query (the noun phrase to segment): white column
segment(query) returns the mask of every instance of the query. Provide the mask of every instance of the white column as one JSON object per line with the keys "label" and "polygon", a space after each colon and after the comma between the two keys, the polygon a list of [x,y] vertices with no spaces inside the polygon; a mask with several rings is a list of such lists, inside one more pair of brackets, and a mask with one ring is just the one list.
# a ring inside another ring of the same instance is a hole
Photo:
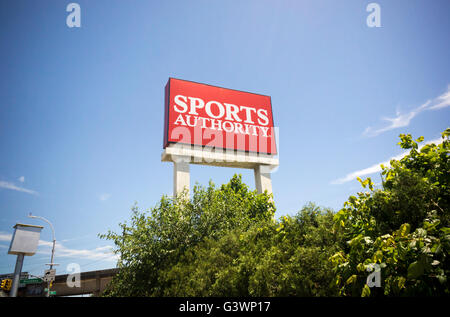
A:
{"label": "white column", "polygon": [[255,185],[258,193],[263,193],[266,189],[268,194],[272,194],[272,185],[270,172],[271,168],[271,166],[258,164],[254,169],[255,183]]}
{"label": "white column", "polygon": [[173,195],[175,196],[180,193],[184,191],[183,190],[187,189],[188,193],[187,199],[188,197],[189,199],[190,183],[190,172],[189,161],[179,157],[178,157],[173,161],[174,167],[174,175],[173,182],[174,186],[173,191]]}

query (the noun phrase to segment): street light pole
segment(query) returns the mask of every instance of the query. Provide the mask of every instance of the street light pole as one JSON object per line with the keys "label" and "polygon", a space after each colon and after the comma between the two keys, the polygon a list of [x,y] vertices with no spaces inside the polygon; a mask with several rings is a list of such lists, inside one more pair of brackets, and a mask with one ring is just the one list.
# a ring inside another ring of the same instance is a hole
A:
{"label": "street light pole", "polygon": [[[50,270],[52,269],[54,265],[57,265],[54,262],[53,264],[55,247],[56,242],[54,229],[52,224],[46,218],[38,216],[35,216],[30,212],[28,216],[29,218],[40,219],[48,223],[52,231],[53,243],[51,257],[51,261],[48,265],[50,266]],[[48,281],[47,296],[48,298],[50,295],[50,281]]]}

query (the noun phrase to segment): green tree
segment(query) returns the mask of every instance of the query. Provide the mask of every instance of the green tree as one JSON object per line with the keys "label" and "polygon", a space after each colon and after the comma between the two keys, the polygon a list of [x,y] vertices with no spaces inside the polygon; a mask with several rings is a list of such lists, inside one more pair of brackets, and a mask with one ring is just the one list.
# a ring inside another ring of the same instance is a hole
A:
{"label": "green tree", "polygon": [[[342,249],[331,257],[336,275],[335,283],[339,287],[341,295],[363,296],[378,295],[406,296],[411,295],[450,295],[448,286],[450,234],[449,222],[450,200],[450,177],[449,142],[450,128],[442,133],[443,142],[439,145],[433,144],[424,145],[419,151],[418,143],[423,142],[423,137],[415,140],[409,135],[401,134],[399,145],[404,149],[410,149],[409,153],[400,160],[391,160],[389,168],[382,166],[382,189],[374,189],[371,179],[359,180],[364,188],[369,187],[370,192],[360,192],[355,196],[350,196],[344,207],[335,216],[335,227],[344,230],[344,238],[347,242]],[[381,269],[382,284],[380,288],[369,288],[365,281],[373,264],[377,264]]]}
{"label": "green tree", "polygon": [[149,211],[141,212],[134,206],[130,224],[120,224],[121,233],[108,232],[100,237],[114,241],[120,260],[118,264],[120,271],[113,279],[104,295],[109,296],[318,296],[337,295],[338,288],[333,283],[334,275],[329,257],[340,249],[340,231],[333,228],[333,211],[308,204],[295,217],[285,216],[278,220],[274,219],[275,208],[270,195],[251,192],[236,174],[229,183],[217,188],[211,183],[207,188],[196,186],[191,201],[182,196],[175,199],[163,197],[158,205]]}
{"label": "green tree", "polygon": [[158,205],[150,210],[141,212],[137,206],[133,207],[130,224],[124,223],[119,224],[121,232],[117,233],[109,231],[99,237],[113,241],[116,253],[120,258],[118,265],[120,272],[112,281],[105,295],[114,296],[164,296],[168,286],[166,277],[163,273],[166,268],[174,266],[185,252],[206,239],[218,240],[231,230],[240,229],[244,231],[256,222],[273,220],[275,208],[270,196],[266,193],[258,194],[254,191],[250,191],[246,185],[242,183],[241,176],[235,175],[228,184],[223,185],[217,190],[211,181],[207,188],[195,186],[192,199],[186,199],[186,192],[175,199],[163,196]]}
{"label": "green tree", "polygon": [[266,241],[254,239],[255,234],[250,231],[247,239],[246,248],[243,248],[241,263],[245,265],[251,273],[249,277],[249,295],[256,296],[330,296],[337,295],[337,290],[332,283],[334,276],[331,263],[327,259],[339,249],[339,244],[342,239],[339,230],[333,230],[333,219],[334,213],[329,209],[320,208],[311,203],[302,208],[294,217],[284,216],[275,225],[275,230],[269,231],[273,234]]}
{"label": "green tree", "polygon": [[318,296],[337,295],[337,288],[332,284],[334,277],[331,264],[328,259],[338,248],[339,235],[333,228],[333,214],[331,210],[324,210],[309,203],[294,217],[284,216],[278,221],[267,219],[255,222],[250,227],[236,227],[218,239],[209,238],[186,252],[174,266],[168,267],[160,275],[165,277],[165,296]]}

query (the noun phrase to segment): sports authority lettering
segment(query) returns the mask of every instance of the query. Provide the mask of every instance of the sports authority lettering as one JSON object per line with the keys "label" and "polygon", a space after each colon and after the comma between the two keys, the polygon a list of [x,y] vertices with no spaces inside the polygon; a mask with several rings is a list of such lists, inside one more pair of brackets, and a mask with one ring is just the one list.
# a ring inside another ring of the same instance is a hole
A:
{"label": "sports authority lettering", "polygon": [[[227,103],[221,103],[217,101],[210,101],[206,102],[200,98],[183,96],[184,95],[176,95],[174,98],[174,103],[173,110],[180,113],[174,122],[175,125],[194,127],[199,126],[202,128],[223,131],[230,133],[237,133],[241,134],[268,137],[269,123],[267,110],[263,109],[257,109],[245,106],[239,106]],[[198,108],[204,109],[208,117],[200,117],[197,111]],[[258,125],[253,124],[257,121]]]}

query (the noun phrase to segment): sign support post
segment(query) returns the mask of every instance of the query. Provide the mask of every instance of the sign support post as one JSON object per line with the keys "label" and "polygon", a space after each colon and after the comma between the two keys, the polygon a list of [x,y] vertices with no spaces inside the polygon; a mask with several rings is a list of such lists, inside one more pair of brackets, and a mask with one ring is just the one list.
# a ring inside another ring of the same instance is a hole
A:
{"label": "sign support post", "polygon": [[15,266],[14,277],[10,293],[10,297],[16,297],[18,292],[19,285],[21,272],[25,255],[30,256],[34,255],[36,251],[40,237],[40,233],[43,227],[39,226],[23,224],[18,223],[14,227],[15,230],[13,235],[8,253],[9,254],[17,255],[16,265]]}
{"label": "sign support post", "polygon": [[255,186],[259,194],[264,193],[264,191],[266,191],[270,194],[272,194],[272,186],[270,170],[270,166],[262,165],[258,165],[254,168]]}
{"label": "sign support post", "polygon": [[241,168],[249,169],[253,169],[254,173],[256,189],[258,193],[264,193],[266,190],[268,194],[272,194],[272,190],[271,171],[279,165],[279,159],[268,155],[264,156],[260,154],[242,153],[237,153],[233,151],[230,153],[219,151],[207,151],[203,149],[198,149],[184,145],[171,144],[164,149],[160,161],[173,163],[173,192],[174,198],[185,190],[187,190],[187,198],[189,198],[190,180],[190,164],[196,164],[214,166]]}
{"label": "sign support post", "polygon": [[14,274],[13,281],[10,293],[10,297],[17,297],[17,294],[20,281],[20,277],[23,265],[24,257],[24,253],[20,253],[16,255],[18,256],[17,257]]}
{"label": "sign support post", "polygon": [[185,190],[187,190],[187,198],[189,198],[190,186],[190,170],[189,161],[186,161],[186,158],[182,157],[174,157],[173,166],[173,178],[174,176],[173,182],[174,186],[173,193],[174,197],[180,194]]}

